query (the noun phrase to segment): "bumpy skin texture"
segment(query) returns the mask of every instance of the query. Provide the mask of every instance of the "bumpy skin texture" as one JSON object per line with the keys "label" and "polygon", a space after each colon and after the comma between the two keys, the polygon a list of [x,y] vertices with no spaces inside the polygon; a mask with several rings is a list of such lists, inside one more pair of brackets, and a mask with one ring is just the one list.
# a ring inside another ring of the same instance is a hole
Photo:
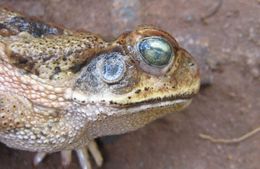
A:
{"label": "bumpy skin texture", "polygon": [[[100,36],[87,32],[75,32],[25,17],[20,14],[4,9],[0,9],[0,141],[11,147],[31,151],[52,152],[67,149],[73,149],[83,145],[100,136],[124,133],[130,131],[135,130],[156,119],[168,113],[183,109],[191,102],[191,98],[198,92],[200,80],[197,64],[188,52],[181,48],[173,37],[160,29],[149,26],[138,27],[136,30],[122,34],[115,41],[109,42],[104,41]],[[166,66],[158,67],[147,64],[143,59],[137,47],[141,40],[150,37],[158,37],[166,39],[172,47],[174,56]],[[114,82],[108,82],[102,79],[102,66],[110,56],[116,56],[125,64],[123,76]]]}

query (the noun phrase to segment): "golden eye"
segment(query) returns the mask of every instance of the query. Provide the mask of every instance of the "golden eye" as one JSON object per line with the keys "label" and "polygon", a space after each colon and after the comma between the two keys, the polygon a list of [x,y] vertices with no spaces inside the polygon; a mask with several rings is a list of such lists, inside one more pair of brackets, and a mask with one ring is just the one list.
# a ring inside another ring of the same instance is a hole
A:
{"label": "golden eye", "polygon": [[144,39],[138,44],[139,53],[140,52],[145,62],[150,65],[154,66],[158,66],[160,67],[169,64],[170,60],[172,60],[172,57],[174,57],[174,53],[170,44],[169,43],[169,42],[162,38],[158,37],[148,37]]}

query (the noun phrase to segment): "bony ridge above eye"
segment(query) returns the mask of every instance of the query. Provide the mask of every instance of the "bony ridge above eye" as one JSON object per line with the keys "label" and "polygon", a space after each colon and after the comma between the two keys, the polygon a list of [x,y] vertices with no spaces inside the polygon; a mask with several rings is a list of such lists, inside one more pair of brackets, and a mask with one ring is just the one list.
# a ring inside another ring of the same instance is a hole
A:
{"label": "bony ridge above eye", "polygon": [[158,67],[162,67],[168,65],[173,58],[174,56],[174,52],[169,42],[163,38],[154,36],[155,37],[147,37],[142,39],[137,45],[139,51],[144,61],[149,65]]}

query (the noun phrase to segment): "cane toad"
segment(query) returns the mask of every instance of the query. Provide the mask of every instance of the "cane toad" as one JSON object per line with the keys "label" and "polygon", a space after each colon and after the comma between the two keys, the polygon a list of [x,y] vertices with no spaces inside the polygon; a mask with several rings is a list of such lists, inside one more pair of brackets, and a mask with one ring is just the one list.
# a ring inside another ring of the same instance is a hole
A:
{"label": "cane toad", "polygon": [[181,48],[173,37],[163,30],[150,26],[141,26],[130,32],[124,33],[113,41],[107,42],[98,35],[88,32],[77,32],[29,18],[1,7],[0,12],[0,141],[10,147],[23,150],[39,152],[36,156],[34,163],[39,163],[47,153],[62,151],[63,164],[67,165],[70,161],[70,150],[76,150],[82,168],[90,168],[88,157],[87,148],[93,156],[98,165],[102,165],[102,158],[93,139],[101,136],[119,134],[135,130],[158,118],[172,112],[181,110],[190,104],[192,97],[198,92],[200,81],[198,67],[192,56],[185,50]]}

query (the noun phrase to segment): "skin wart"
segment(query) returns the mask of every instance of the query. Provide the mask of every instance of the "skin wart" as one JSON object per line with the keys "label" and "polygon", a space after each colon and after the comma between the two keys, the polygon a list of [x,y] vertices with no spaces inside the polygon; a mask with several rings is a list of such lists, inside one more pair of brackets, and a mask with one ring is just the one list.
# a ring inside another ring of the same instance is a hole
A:
{"label": "skin wart", "polygon": [[[86,145],[97,137],[124,133],[135,130],[158,118],[172,112],[181,110],[190,104],[192,97],[199,91],[200,78],[197,64],[192,57],[185,49],[181,48],[174,38],[166,32],[158,28],[147,26],[138,27],[134,30],[123,34],[111,42],[104,41],[100,36],[89,32],[76,32],[28,18],[18,13],[13,12],[0,7],[0,141],[10,147],[29,151],[46,152],[52,152],[75,149]],[[149,58],[156,59],[153,52],[157,55],[158,47],[146,49],[146,59],[139,49],[140,45],[151,46],[159,44],[160,50],[165,50],[160,45],[166,45],[171,47],[171,54],[166,64],[162,65],[154,65],[149,63]]]}

